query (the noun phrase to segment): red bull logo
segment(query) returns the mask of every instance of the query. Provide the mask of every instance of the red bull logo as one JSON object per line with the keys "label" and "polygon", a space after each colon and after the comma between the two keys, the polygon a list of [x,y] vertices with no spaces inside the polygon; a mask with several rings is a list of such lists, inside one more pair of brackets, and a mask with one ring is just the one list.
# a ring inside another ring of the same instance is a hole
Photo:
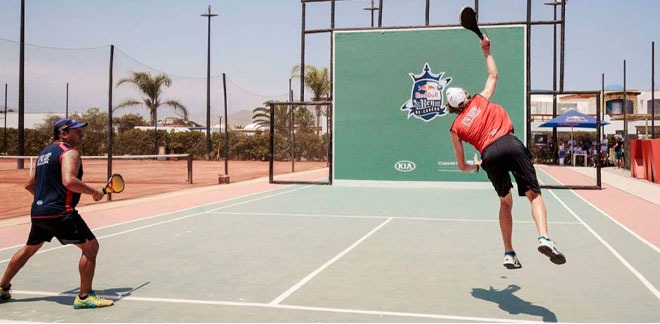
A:
{"label": "red bull logo", "polygon": [[412,116],[427,122],[438,116],[445,116],[448,112],[444,106],[443,90],[451,82],[452,78],[448,78],[442,79],[444,72],[437,74],[433,73],[428,63],[426,63],[421,74],[408,73],[413,80],[413,84],[410,99],[401,106],[401,110],[408,111],[408,119]]}

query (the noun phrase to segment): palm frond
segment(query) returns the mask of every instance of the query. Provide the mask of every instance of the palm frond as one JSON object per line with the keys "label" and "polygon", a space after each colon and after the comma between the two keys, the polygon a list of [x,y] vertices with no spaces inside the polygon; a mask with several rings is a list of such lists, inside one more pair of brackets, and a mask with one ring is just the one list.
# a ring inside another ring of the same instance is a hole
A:
{"label": "palm frond", "polygon": [[178,101],[173,99],[169,99],[164,102],[163,101],[163,105],[168,106],[174,108],[175,112],[181,112],[182,116],[183,117],[187,119],[188,117],[188,111],[187,107]]}
{"label": "palm frond", "polygon": [[126,99],[126,100],[117,105],[113,108],[113,112],[114,111],[118,109],[133,106],[140,105],[144,104],[143,103],[134,99]]}

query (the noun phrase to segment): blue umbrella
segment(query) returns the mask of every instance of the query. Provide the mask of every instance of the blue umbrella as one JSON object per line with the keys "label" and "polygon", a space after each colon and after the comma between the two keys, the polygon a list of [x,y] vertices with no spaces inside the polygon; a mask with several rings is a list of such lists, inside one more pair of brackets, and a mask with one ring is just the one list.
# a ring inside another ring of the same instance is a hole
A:
{"label": "blue umbrella", "polygon": [[[572,154],[573,150],[572,146],[573,138],[573,127],[584,128],[596,128],[596,118],[588,115],[583,114],[574,110],[569,110],[563,114],[551,120],[539,125],[539,127],[571,127],[571,144],[570,148]],[[609,122],[601,120],[601,126],[609,124]]]}
{"label": "blue umbrella", "polygon": [[[590,128],[596,128],[596,118],[588,115],[583,114],[574,110],[570,110],[565,113],[555,118],[540,125],[539,127],[567,127]],[[601,126],[609,124],[609,122],[601,120]]]}

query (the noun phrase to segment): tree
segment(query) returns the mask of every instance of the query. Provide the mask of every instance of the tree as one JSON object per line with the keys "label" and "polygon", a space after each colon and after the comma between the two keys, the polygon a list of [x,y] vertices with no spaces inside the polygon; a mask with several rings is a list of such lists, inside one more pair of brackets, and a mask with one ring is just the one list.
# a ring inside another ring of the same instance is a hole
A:
{"label": "tree", "polygon": [[[331,87],[329,77],[329,72],[327,67],[318,68],[312,65],[306,65],[304,79],[305,87],[313,93],[312,101],[321,101],[328,100]],[[316,117],[317,135],[318,135],[320,127],[321,106],[315,106]],[[300,65],[296,65],[292,69],[291,75],[300,75]]]}
{"label": "tree", "polygon": [[270,127],[270,111],[268,107],[260,106],[258,107],[257,107],[252,110],[253,114],[252,119],[253,123],[266,127]]}
{"label": "tree", "polygon": [[[161,101],[162,89],[163,86],[167,87],[171,86],[172,81],[167,75],[161,74],[154,76],[147,72],[131,72],[131,76],[127,78],[122,79],[117,82],[117,86],[127,83],[136,86],[143,96],[140,101],[133,99],[127,99],[115,107],[114,110],[126,107],[143,105],[147,107],[149,111],[152,124],[154,125],[154,130],[157,130],[157,125],[158,121],[157,116],[158,109],[162,106],[168,106],[173,108],[176,112],[180,112],[183,118],[187,120],[188,114],[188,110],[183,104],[176,100],[172,99]],[[159,141],[157,132],[154,132],[156,152],[158,152]]]}
{"label": "tree", "polygon": [[119,135],[125,131],[132,129],[136,126],[148,126],[147,122],[144,120],[143,116],[139,114],[130,113],[122,116],[113,118],[113,124],[117,126]]}
{"label": "tree", "polygon": [[[275,131],[280,132],[285,134],[289,132],[290,126],[289,116],[287,110],[287,106],[277,105],[274,107],[275,111],[275,118],[274,122],[275,126]],[[257,107],[253,109],[253,117],[252,115],[253,122],[264,127],[270,128],[270,101],[266,101],[261,107]]]}
{"label": "tree", "polygon": [[87,123],[84,134],[83,141],[78,149],[85,155],[102,155],[107,153],[108,112],[102,112],[98,107],[93,107],[81,114],[75,113],[71,116],[73,119],[82,121]]}
{"label": "tree", "polygon": [[[70,117],[78,121],[84,122],[88,123],[84,130],[84,135],[81,144],[76,148],[84,155],[102,155],[106,153],[108,114],[93,106],[83,113],[73,113]],[[31,155],[38,155],[45,146],[53,142],[53,124],[64,116],[56,115],[48,115],[41,124],[38,124],[36,130],[32,131],[26,135],[26,143],[28,143],[26,150]]]}
{"label": "tree", "polygon": [[161,97],[162,93],[162,86],[170,87],[172,83],[171,79],[166,74],[161,74],[154,76],[147,72],[132,72],[130,77],[122,79],[117,82],[117,86],[127,83],[136,86],[142,96],[141,101],[133,99],[127,99],[113,108],[115,110],[126,107],[144,105],[149,110],[151,122],[155,127],[157,124],[157,111],[162,106],[168,106],[173,108],[175,112],[179,112],[186,120],[188,116],[188,109],[181,103],[174,99],[169,99],[162,101]]}
{"label": "tree", "polygon": [[[286,136],[291,131],[291,120],[288,107],[284,105],[275,105],[275,131]],[[313,125],[313,115],[306,109],[297,109],[294,105],[294,121],[295,129],[304,132],[308,132]],[[270,113],[269,102],[265,102],[263,107],[257,107],[253,109],[253,122],[264,127],[270,127]]]}

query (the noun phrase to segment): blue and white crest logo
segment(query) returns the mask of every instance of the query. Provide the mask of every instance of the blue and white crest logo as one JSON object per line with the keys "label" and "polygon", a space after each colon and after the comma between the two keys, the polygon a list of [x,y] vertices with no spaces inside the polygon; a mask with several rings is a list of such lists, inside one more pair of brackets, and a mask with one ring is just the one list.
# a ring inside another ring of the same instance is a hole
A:
{"label": "blue and white crest logo", "polygon": [[427,62],[423,68],[423,73],[418,75],[411,73],[409,74],[412,78],[414,82],[411,93],[411,98],[402,105],[401,110],[408,110],[408,119],[412,116],[428,122],[437,116],[445,116],[448,112],[444,107],[443,89],[452,81],[451,77],[441,80],[444,72],[437,74],[433,74]]}

